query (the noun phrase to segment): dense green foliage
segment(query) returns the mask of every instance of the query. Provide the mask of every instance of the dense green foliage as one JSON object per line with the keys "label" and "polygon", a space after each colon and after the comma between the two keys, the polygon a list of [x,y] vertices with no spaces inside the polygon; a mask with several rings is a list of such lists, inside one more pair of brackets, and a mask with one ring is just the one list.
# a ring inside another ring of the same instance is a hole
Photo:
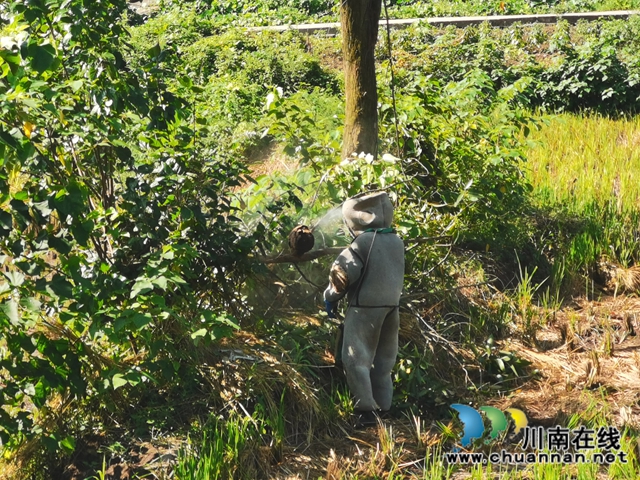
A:
{"label": "dense green foliage", "polygon": [[[640,8],[640,2],[636,0],[485,0],[477,1],[453,0],[387,0],[387,8],[390,18],[414,18],[456,16],[525,14],[538,13],[557,13],[616,10],[631,10]],[[280,1],[270,0],[170,0],[163,2],[165,11],[175,6],[194,7],[204,16],[215,18],[220,23],[244,26],[322,22],[331,22],[338,21],[339,13],[336,2],[325,0]]]}
{"label": "dense green foliage", "polygon": [[524,77],[530,80],[521,98],[530,108],[543,108],[551,111],[566,110],[570,111],[593,110],[610,113],[634,112],[637,108],[640,91],[640,58],[637,53],[640,28],[640,21],[635,17],[627,22],[603,22],[581,23],[573,30],[565,21],[553,26],[515,26],[503,29],[492,28],[486,25],[458,30],[453,28],[442,31],[429,27],[421,27],[400,33],[397,42],[401,64],[408,66],[398,75],[401,86],[405,75],[411,80],[416,72],[444,79],[460,79],[468,70],[479,69],[485,71],[498,86],[508,85]]}
{"label": "dense green foliage", "polygon": [[198,117],[188,103],[167,89],[161,47],[150,48],[143,63],[134,68],[124,60],[127,32],[119,21],[125,2],[108,2],[91,6],[91,15],[86,15],[84,2],[13,2],[5,13],[12,20],[1,32],[10,40],[0,51],[0,142],[2,205],[2,258],[6,280],[2,283],[1,335],[5,349],[0,363],[4,378],[0,399],[10,410],[1,409],[0,437],[5,445],[18,445],[22,438],[40,435],[51,448],[73,449],[73,439],[34,421],[32,405],[42,410],[55,393],[65,402],[98,399],[108,410],[116,411],[126,405],[115,391],[127,385],[132,387],[146,383],[179,385],[197,380],[182,361],[193,354],[193,343],[218,339],[238,327],[231,316],[244,309],[235,294],[254,238],[238,235],[227,193],[241,182],[245,167],[222,149],[202,148],[198,140]]}

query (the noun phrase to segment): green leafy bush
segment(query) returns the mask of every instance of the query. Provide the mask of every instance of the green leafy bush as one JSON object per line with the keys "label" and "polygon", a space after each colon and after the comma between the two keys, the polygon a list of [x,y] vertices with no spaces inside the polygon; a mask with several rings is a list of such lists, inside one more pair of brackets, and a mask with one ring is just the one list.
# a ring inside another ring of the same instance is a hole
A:
{"label": "green leafy bush", "polygon": [[498,88],[512,84],[519,79],[528,77],[532,79],[527,89],[523,91],[520,100],[533,109],[540,107],[556,111],[563,110],[572,111],[591,110],[609,113],[634,112],[640,96],[637,18],[627,22],[619,21],[584,23],[573,29],[564,21],[552,27],[535,26],[531,27],[515,26],[504,29],[492,28],[487,24],[461,29],[448,28],[443,31],[424,26],[398,34],[397,40],[400,50],[398,80],[401,86],[410,84],[416,75],[428,75],[443,81],[458,80],[476,68],[487,73]]}
{"label": "green leafy bush", "polygon": [[189,360],[207,350],[193,351],[193,343],[211,344],[239,327],[232,315],[243,312],[242,300],[235,297],[236,285],[251,268],[245,260],[257,237],[239,235],[230,199],[231,190],[239,185],[246,169],[225,151],[202,150],[198,144],[198,119],[189,104],[168,89],[163,79],[168,73],[163,63],[169,52],[154,46],[133,70],[124,59],[126,32],[119,20],[127,4],[118,0],[93,5],[89,16],[82,0],[11,2],[6,14],[12,21],[3,31],[6,40],[0,50],[0,241],[5,281],[1,283],[0,334],[2,341],[0,405],[0,440],[13,449],[25,439],[40,438],[49,449],[73,450],[73,432],[47,420],[47,402],[55,397],[67,402],[96,402],[115,412],[124,407],[146,382],[164,386],[189,385],[197,376]]}
{"label": "green leafy bush", "polygon": [[581,44],[572,44],[567,25],[560,25],[552,40],[551,48],[561,55],[561,61],[555,63],[541,73],[531,104],[558,110],[576,111],[587,108],[606,112],[635,111],[640,94],[640,86],[636,77],[632,72],[632,65],[624,63],[619,57],[617,49],[618,42],[607,36],[600,38],[590,38]]}
{"label": "green leafy bush", "polygon": [[[392,105],[385,85],[381,85],[379,98],[381,103],[380,130],[381,151],[392,151],[376,160],[368,156],[341,159],[339,148],[340,121],[330,97],[317,92],[286,95],[277,89],[269,98],[266,123],[271,126],[265,131],[285,146],[285,150],[300,162],[302,169],[288,179],[281,174],[257,179],[257,184],[247,189],[243,202],[256,212],[264,211],[269,202],[275,202],[292,216],[273,222],[274,233],[272,247],[277,245],[277,238],[284,238],[296,219],[314,217],[310,204],[317,209],[340,204],[347,198],[365,191],[387,188],[397,202],[396,225],[401,234],[409,238],[450,235],[469,247],[484,251],[489,243],[491,250],[509,251],[529,237],[528,222],[522,214],[527,210],[530,187],[526,180],[520,132],[529,128],[530,115],[518,106],[528,85],[526,78],[498,91],[486,73],[476,70],[461,81],[443,85],[432,79],[417,80],[397,94],[397,103],[400,151],[395,146],[396,139]],[[430,244],[414,245],[407,254],[409,292],[418,287],[429,291],[450,281],[446,266],[433,272],[443,252]],[[294,193],[300,202],[295,211],[283,200]]]}
{"label": "green leafy bush", "polygon": [[[636,95],[638,22],[570,32],[569,38],[559,30],[552,43],[546,30],[474,28],[441,32],[424,26],[398,34],[398,137],[387,83],[380,82],[380,149],[392,155],[340,159],[341,79],[318,60],[314,40],[294,33],[249,35],[224,25],[228,15],[241,16],[238,23],[272,18],[249,2],[210,2],[199,10],[174,10],[134,29],[130,38],[120,19],[127,5],[119,0],[92,5],[88,16],[84,0],[36,1],[1,4],[3,23],[0,57],[0,246],[5,280],[0,286],[1,378],[0,439],[11,449],[27,439],[39,439],[55,453],[74,450],[74,430],[84,418],[62,426],[47,407],[53,399],[117,415],[141,403],[152,384],[157,397],[176,389],[188,390],[202,378],[196,366],[239,326],[249,326],[281,342],[302,365],[311,358],[299,342],[308,335],[270,323],[264,305],[281,300],[281,280],[292,281],[298,299],[288,305],[314,310],[318,287],[303,285],[297,270],[278,271],[253,264],[257,250],[264,256],[284,249],[287,232],[300,221],[315,220],[349,196],[381,187],[390,190],[397,205],[397,228],[406,239],[446,235],[476,250],[504,251],[529,241],[528,194],[520,132],[526,132],[530,118],[522,106],[622,109]],[[456,260],[432,243],[410,244],[407,253],[407,290],[437,295],[440,289],[455,287]],[[242,154],[249,146],[276,143],[301,164],[296,173],[248,177]],[[596,252],[595,242],[609,241],[629,262],[638,252],[622,248],[636,238],[614,222],[601,236],[583,230],[571,247]],[[407,403],[424,394],[422,374],[437,360],[423,355],[419,369],[399,371],[400,393]],[[504,315],[470,309],[481,338],[499,331]],[[292,19],[331,8],[322,0],[300,6],[286,1]],[[519,366],[516,359],[486,355],[486,366],[505,371],[504,362]],[[319,262],[306,266],[304,273],[313,279],[326,278],[326,266]],[[325,238],[327,245],[348,241],[337,234]],[[498,2],[485,2],[487,10],[500,8]],[[325,342],[326,328],[313,343]]]}
{"label": "green leafy bush", "polygon": [[[413,18],[478,15],[502,15],[515,14],[580,12],[598,10],[632,10],[640,7],[639,0],[480,0],[476,1],[458,0],[390,0],[388,4],[388,11],[391,18]],[[260,25],[298,23],[311,23],[315,21],[339,21],[338,3],[326,0],[305,0],[301,1],[287,0],[280,2],[272,0],[261,1],[255,0],[171,0],[163,2],[166,9],[177,5],[190,7],[195,6],[203,16],[215,16],[237,25]]]}
{"label": "green leafy bush", "polygon": [[[145,26],[136,27],[131,40],[132,48],[127,56],[135,66],[140,62],[139,53],[158,45],[166,52],[163,59],[169,72],[166,79],[171,90],[177,92],[191,103],[204,127],[200,129],[200,140],[203,145],[213,147],[223,143],[222,138],[230,144],[240,143],[239,148],[249,149],[257,144],[261,144],[257,123],[262,115],[267,95],[274,87],[279,87],[287,94],[317,89],[334,95],[339,91],[340,83],[335,73],[322,66],[318,58],[310,52],[310,46],[303,36],[295,32],[282,33],[266,32],[249,35],[242,29],[230,29],[218,35],[208,36],[203,32],[197,37],[193,26],[182,24],[186,20],[173,10],[169,14],[157,16]],[[174,38],[188,38],[189,42],[175,41]],[[192,18],[187,14],[186,19]]]}
{"label": "green leafy bush", "polygon": [[317,19],[336,14],[337,10],[335,2],[327,0],[287,0],[280,2],[273,0],[260,1],[250,0],[171,0],[164,2],[164,10],[176,7],[185,8],[194,8],[204,17],[213,17],[225,24],[238,26],[273,25],[308,22],[310,18]]}

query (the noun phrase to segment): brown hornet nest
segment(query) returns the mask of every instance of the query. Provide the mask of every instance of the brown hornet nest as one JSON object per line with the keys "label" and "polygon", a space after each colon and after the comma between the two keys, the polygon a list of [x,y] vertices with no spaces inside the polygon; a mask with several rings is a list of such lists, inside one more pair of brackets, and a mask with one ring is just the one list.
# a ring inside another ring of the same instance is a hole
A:
{"label": "brown hornet nest", "polygon": [[313,248],[315,240],[311,229],[305,225],[300,225],[293,228],[288,237],[289,246],[293,254],[297,256],[301,256]]}

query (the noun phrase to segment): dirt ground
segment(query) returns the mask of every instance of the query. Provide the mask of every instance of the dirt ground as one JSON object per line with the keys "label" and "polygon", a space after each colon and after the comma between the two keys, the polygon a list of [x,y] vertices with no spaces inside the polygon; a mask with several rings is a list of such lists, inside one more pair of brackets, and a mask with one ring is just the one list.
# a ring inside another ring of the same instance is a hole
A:
{"label": "dirt ground", "polygon": [[[537,370],[537,374],[512,389],[506,389],[493,396],[486,396],[480,401],[504,411],[511,406],[525,411],[530,424],[548,427],[566,425],[572,415],[580,413],[582,419],[602,414],[612,426],[640,431],[640,334],[640,298],[623,296],[604,296],[596,300],[578,299],[554,312],[544,312],[545,324],[535,333],[536,340],[527,345],[520,340],[508,339],[499,342],[499,349],[513,352],[531,363],[529,370]],[[310,441],[292,442],[300,446],[285,445],[278,459],[271,459],[266,478],[288,480],[356,478],[388,478],[392,470],[396,478],[424,478],[425,456],[435,448],[442,444],[444,429],[450,428],[454,437],[460,433],[451,416],[440,418],[422,418],[399,415],[394,418],[384,418],[379,425],[359,430],[337,426],[332,434],[316,435]],[[145,441],[117,457],[111,456],[106,469],[107,478],[115,479],[136,478],[171,478],[179,449],[184,445],[185,439],[159,436]],[[290,382],[296,372],[282,363],[283,371],[273,372],[273,379],[264,379],[269,384],[286,379]],[[98,439],[96,445],[79,446],[83,458],[93,451],[93,464],[101,460],[105,453],[98,454]],[[86,478],[86,472],[71,465],[62,478],[74,479]],[[252,336],[245,338],[236,339],[252,351],[264,342]],[[470,477],[469,471],[459,471],[452,477],[456,480]],[[274,365],[278,362],[269,356],[267,363]],[[78,459],[84,464],[88,458]],[[636,458],[640,457],[637,445]]]}
{"label": "dirt ground", "polygon": [[[511,351],[530,362],[540,375],[517,388],[485,402],[502,410],[515,406],[525,412],[531,425],[551,426],[564,425],[572,414],[585,414],[589,408],[594,409],[594,397],[598,409],[618,427],[640,428],[640,337],[636,333],[640,327],[640,298],[611,295],[595,301],[577,300],[572,304],[556,312],[547,325],[537,332],[537,346],[528,346],[519,341],[501,341],[501,349]],[[297,451],[288,451],[273,478],[285,480],[302,479],[339,479],[344,472],[366,478],[388,475],[390,466],[394,465],[397,478],[423,478],[425,450],[438,443],[442,433],[435,421],[425,426],[417,433],[415,418],[385,419],[379,426],[319,440]],[[606,404],[597,405],[598,395],[606,394]],[[458,472],[453,478],[466,478],[471,474]]]}

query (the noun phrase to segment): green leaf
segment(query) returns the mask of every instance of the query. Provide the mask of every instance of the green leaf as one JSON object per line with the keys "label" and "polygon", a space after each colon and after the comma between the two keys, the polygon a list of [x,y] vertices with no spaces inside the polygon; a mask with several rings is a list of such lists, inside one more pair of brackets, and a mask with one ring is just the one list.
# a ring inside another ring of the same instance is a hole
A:
{"label": "green leaf", "polygon": [[0,125],[0,141],[5,144],[14,149],[14,150],[18,149],[18,143],[16,139],[10,134],[4,131]]}
{"label": "green leaf", "polygon": [[12,53],[8,50],[0,50],[0,58],[1,58],[8,63],[10,63],[14,65],[19,66],[21,61],[20,56]]}
{"label": "green leaf", "polygon": [[167,286],[167,278],[163,276],[159,276],[150,280],[156,286],[163,290],[166,290]]}
{"label": "green leaf", "polygon": [[67,437],[60,441],[59,443],[60,447],[68,453],[72,453],[75,449],[76,445],[75,439],[69,436],[67,436]]}
{"label": "green leaf", "polygon": [[82,81],[84,80],[77,80],[72,82],[71,81],[70,85],[74,93],[78,92],[82,87],[84,82]]}
{"label": "green leaf", "polygon": [[161,48],[158,42],[153,47],[147,50],[147,54],[151,57],[155,58],[159,56],[161,52]]}
{"label": "green leaf", "polygon": [[35,396],[34,400],[37,399],[39,400],[42,405],[46,399],[48,393],[48,389],[45,385],[41,379],[35,386]]}
{"label": "green leaf", "polygon": [[33,109],[37,108],[38,107],[38,103],[34,100],[30,98],[22,97],[21,99],[20,97],[20,102],[25,105]]}
{"label": "green leaf", "polygon": [[64,299],[68,299],[72,298],[73,294],[73,285],[60,274],[56,274],[48,283],[46,289],[49,293],[57,297]]}
{"label": "green leaf", "polygon": [[207,329],[203,328],[202,328],[192,333],[191,336],[192,339],[196,339],[196,338],[205,336],[207,333]]}
{"label": "green leaf", "polygon": [[231,337],[233,334],[233,329],[227,326],[216,326],[211,330],[210,335],[213,341],[214,340],[218,340],[222,338]]}
{"label": "green leaf", "polygon": [[94,228],[94,224],[93,220],[87,220],[79,224],[76,224],[71,227],[71,231],[75,239],[80,246],[86,247],[91,234]]}
{"label": "green leaf", "polygon": [[153,290],[154,287],[150,280],[146,278],[141,278],[136,281],[133,287],[130,296],[131,300],[139,295],[139,294],[143,294]]}
{"label": "green leaf", "polygon": [[42,304],[40,301],[33,297],[25,297],[27,298],[22,298],[20,301],[20,305],[22,306],[26,309],[36,313],[40,312]]}
{"label": "green leaf", "polygon": [[456,207],[458,206],[464,197],[465,196],[465,192],[463,190],[458,196],[453,206]]}
{"label": "green leaf", "polygon": [[17,302],[12,299],[4,303],[1,308],[4,313],[13,325],[19,325],[20,321],[20,315],[19,315]]}
{"label": "green leaf", "polygon": [[41,273],[41,268],[36,262],[21,261],[14,264],[21,270],[25,273],[31,276],[38,275]]}
{"label": "green leaf", "polygon": [[14,217],[18,224],[24,228],[31,223],[31,217],[30,213],[29,208],[25,202],[16,198],[15,198],[10,201],[10,204],[14,212]]}
{"label": "green leaf", "polygon": [[116,390],[121,387],[127,384],[128,383],[124,376],[120,374],[115,374],[112,379],[112,382],[114,390]]}
{"label": "green leaf", "polygon": [[49,208],[49,204],[48,200],[44,200],[46,201],[39,202],[35,202],[34,201],[33,206],[43,217],[47,217],[51,214],[52,210],[53,209]]}
{"label": "green leaf", "polygon": [[190,88],[193,86],[193,82],[191,78],[190,77],[185,75],[178,78],[179,83],[184,87],[189,88]]}
{"label": "green leaf", "polygon": [[114,331],[116,332],[120,332],[130,321],[130,319],[126,317],[120,317],[114,321]]}
{"label": "green leaf", "polygon": [[216,315],[210,311],[204,311],[201,318],[209,324],[220,324],[228,326],[233,328],[237,330],[240,328],[239,325],[230,318],[224,314],[220,315]]}
{"label": "green leaf", "polygon": [[24,202],[24,201],[28,200],[29,196],[29,193],[24,191],[21,191],[14,194],[13,193],[13,198]]}
{"label": "green leaf", "polygon": [[12,271],[8,272],[4,272],[4,274],[8,279],[11,285],[15,287],[17,287],[23,284],[25,279],[25,276],[21,273],[17,271]]}
{"label": "green leaf", "polygon": [[60,254],[65,255],[69,254],[71,250],[71,244],[67,240],[63,238],[59,238],[52,235],[48,238],[48,243],[50,247],[58,251]]}
{"label": "green leaf", "polygon": [[132,319],[133,323],[137,329],[140,329],[149,324],[153,319],[151,315],[149,314],[145,314],[137,313],[132,316],[131,321]]}
{"label": "green leaf", "polygon": [[33,43],[28,46],[28,55],[32,58],[31,63],[32,68],[33,68],[40,73],[42,73],[50,69],[53,64],[56,57],[56,52],[53,46],[49,44],[43,45],[38,45]]}
{"label": "green leaf", "polygon": [[13,227],[13,218],[10,213],[0,209],[0,235],[7,236],[11,231]]}
{"label": "green leaf", "polygon": [[230,318],[224,315],[222,315],[217,317],[217,320],[221,323],[233,328],[234,329],[239,330],[240,326]]}
{"label": "green leaf", "polygon": [[59,443],[56,438],[54,434],[50,436],[44,436],[42,437],[42,441],[48,451],[52,452],[56,452],[58,448]]}
{"label": "green leaf", "polygon": [[182,285],[186,285],[187,283],[183,278],[176,274],[171,274],[171,276],[167,279],[170,281],[174,283],[175,284]]}
{"label": "green leaf", "polygon": [[140,383],[142,379],[142,375],[138,372],[133,371],[129,371],[126,376],[127,380],[130,385],[135,386]]}

